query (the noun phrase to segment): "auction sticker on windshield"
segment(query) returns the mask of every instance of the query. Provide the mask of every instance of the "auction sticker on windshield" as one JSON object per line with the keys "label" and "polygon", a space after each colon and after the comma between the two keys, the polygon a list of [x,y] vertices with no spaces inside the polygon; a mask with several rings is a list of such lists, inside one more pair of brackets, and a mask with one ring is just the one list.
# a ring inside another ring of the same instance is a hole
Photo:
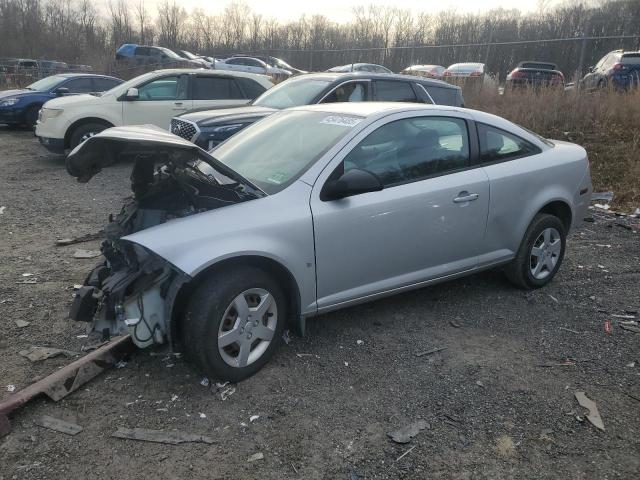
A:
{"label": "auction sticker on windshield", "polygon": [[325,124],[343,126],[348,127],[352,127],[356,125],[361,122],[361,118],[342,116],[335,115],[331,115],[324,118],[320,123]]}

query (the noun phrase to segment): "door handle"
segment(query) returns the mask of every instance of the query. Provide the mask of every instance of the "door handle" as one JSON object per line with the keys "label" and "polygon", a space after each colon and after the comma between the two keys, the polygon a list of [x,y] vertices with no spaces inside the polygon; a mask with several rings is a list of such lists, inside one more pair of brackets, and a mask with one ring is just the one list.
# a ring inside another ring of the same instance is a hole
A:
{"label": "door handle", "polygon": [[183,105],[183,102],[174,102],[174,105],[179,106]]}
{"label": "door handle", "polygon": [[475,193],[471,194],[465,191],[459,193],[459,196],[453,199],[454,204],[455,203],[463,203],[477,200],[479,198],[479,194]]}

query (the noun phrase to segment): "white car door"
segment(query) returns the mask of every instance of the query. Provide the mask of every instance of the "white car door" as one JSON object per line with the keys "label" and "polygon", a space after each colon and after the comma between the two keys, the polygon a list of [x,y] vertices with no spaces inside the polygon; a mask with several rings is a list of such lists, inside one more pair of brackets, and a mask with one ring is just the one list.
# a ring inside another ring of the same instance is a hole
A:
{"label": "white car door", "polygon": [[245,98],[234,77],[230,76],[225,76],[197,74],[191,77],[191,86],[190,90],[194,108],[214,106],[229,106],[249,103],[250,99]]}
{"label": "white car door", "polygon": [[139,97],[123,100],[123,125],[133,125],[152,124],[167,129],[170,123],[171,118],[193,108],[193,101],[188,99],[188,74],[173,74],[156,78],[137,87]]}
{"label": "white car door", "polygon": [[[311,201],[315,237],[317,273],[317,305],[320,311],[363,298],[473,269],[477,266],[485,232],[489,200],[489,182],[483,168],[472,168],[472,152],[477,151],[476,143],[471,143],[466,119],[446,115],[415,117],[403,113],[404,118],[381,121],[362,132],[333,162],[320,176],[314,186]],[[364,193],[337,200],[323,200],[322,189],[327,182],[354,168],[374,173],[385,186],[381,191]]]}

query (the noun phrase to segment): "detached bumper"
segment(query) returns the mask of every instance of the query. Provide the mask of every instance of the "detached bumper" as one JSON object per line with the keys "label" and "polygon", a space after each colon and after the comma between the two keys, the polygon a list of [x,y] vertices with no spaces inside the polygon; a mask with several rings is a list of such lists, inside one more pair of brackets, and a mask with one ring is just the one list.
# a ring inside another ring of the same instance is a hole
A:
{"label": "detached bumper", "polygon": [[65,150],[64,139],[53,138],[43,137],[38,136],[40,143],[49,151],[53,153],[60,154],[64,154]]}

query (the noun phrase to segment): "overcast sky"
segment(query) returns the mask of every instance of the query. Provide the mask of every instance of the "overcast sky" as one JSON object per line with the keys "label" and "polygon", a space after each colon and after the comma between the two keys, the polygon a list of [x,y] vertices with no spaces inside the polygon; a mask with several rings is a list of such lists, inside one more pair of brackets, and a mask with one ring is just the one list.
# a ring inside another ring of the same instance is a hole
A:
{"label": "overcast sky", "polygon": [[[478,12],[500,7],[507,8],[517,8],[523,11],[530,11],[538,8],[539,0],[321,0],[317,1],[293,0],[245,0],[252,10],[268,17],[274,17],[281,20],[289,20],[298,18],[303,14],[309,15],[322,14],[335,21],[341,22],[348,21],[351,17],[351,10],[354,6],[371,4],[386,5],[409,9],[418,12],[423,11],[433,13],[442,10],[452,9],[462,12]],[[177,3],[189,11],[197,6],[209,13],[215,13],[223,9],[231,0],[206,1],[202,0],[178,0]],[[144,0],[151,11],[155,10],[155,6],[164,0]],[[134,5],[139,0],[128,0]],[[560,0],[551,0],[551,3],[559,3]]]}

